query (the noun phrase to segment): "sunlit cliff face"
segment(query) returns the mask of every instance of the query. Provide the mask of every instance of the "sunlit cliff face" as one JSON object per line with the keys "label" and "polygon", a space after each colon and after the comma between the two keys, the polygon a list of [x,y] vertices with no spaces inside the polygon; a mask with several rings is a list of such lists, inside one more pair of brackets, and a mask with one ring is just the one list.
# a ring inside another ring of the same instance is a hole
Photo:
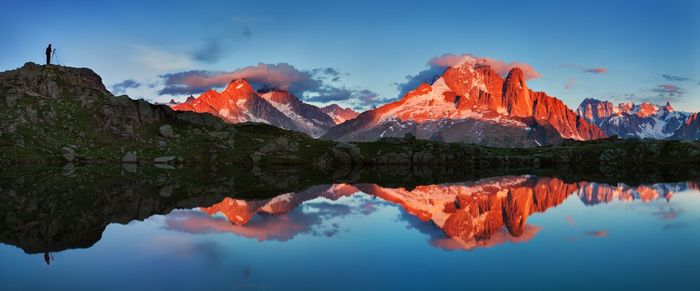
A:
{"label": "sunlit cliff face", "polygon": [[[623,184],[613,185],[585,182],[568,183],[560,179],[530,176],[504,176],[484,179],[475,182],[419,186],[412,189],[382,187],[375,184],[340,184],[315,186],[301,192],[284,194],[271,199],[250,201],[227,198],[221,202],[201,210],[205,215],[176,218],[168,222],[169,227],[195,233],[214,231],[235,233],[242,236],[262,240],[288,240],[300,233],[318,233],[328,236],[334,235],[338,230],[324,226],[323,221],[344,215],[372,213],[374,200],[401,206],[403,212],[424,226],[433,226],[441,231],[442,235],[431,237],[431,245],[446,249],[469,249],[492,246],[508,242],[521,242],[530,240],[539,231],[539,227],[527,224],[528,216],[557,206],[574,194],[586,205],[591,205],[616,201],[625,202],[637,200],[647,202],[657,199],[671,199],[674,192],[698,187],[694,182],[632,186]],[[364,193],[373,199],[351,199],[358,193]],[[294,211],[303,204],[310,211]],[[226,219],[213,220],[212,216],[222,216]],[[331,204],[323,201],[336,201]]]}
{"label": "sunlit cliff face", "polygon": [[[361,141],[372,140],[402,132],[397,127],[405,129],[414,128],[416,137],[424,139],[436,139],[444,141],[463,141],[466,124],[482,124],[468,132],[474,132],[477,128],[484,131],[484,134],[495,131],[501,136],[504,129],[524,135],[523,139],[533,138],[528,133],[534,128],[545,130],[550,138],[536,138],[538,145],[556,143],[562,138],[581,140],[592,140],[606,137],[605,133],[597,126],[589,123],[555,97],[529,89],[526,83],[527,72],[519,67],[514,67],[507,71],[505,78],[497,72],[497,68],[479,58],[465,57],[461,62],[451,65],[431,83],[422,83],[399,99],[363,113],[341,126],[331,128],[325,137],[350,141]],[[478,140],[474,142],[494,145],[507,146],[503,142],[490,141],[485,136],[486,140]],[[487,124],[499,129],[486,129]]]}

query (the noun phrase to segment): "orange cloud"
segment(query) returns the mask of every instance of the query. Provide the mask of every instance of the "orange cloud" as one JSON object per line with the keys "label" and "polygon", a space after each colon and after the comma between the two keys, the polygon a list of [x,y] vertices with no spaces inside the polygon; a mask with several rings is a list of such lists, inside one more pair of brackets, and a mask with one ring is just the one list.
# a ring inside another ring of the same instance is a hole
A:
{"label": "orange cloud", "polygon": [[256,66],[249,66],[230,72],[193,71],[165,74],[161,76],[164,80],[166,86],[159,94],[191,94],[205,91],[211,88],[224,86],[233,80],[238,79],[245,79],[249,82],[257,84],[262,84],[266,87],[292,91],[296,94],[306,90],[317,90],[322,86],[322,82],[315,77],[311,72],[299,70],[293,66],[285,63],[273,64],[268,64],[260,63]]}

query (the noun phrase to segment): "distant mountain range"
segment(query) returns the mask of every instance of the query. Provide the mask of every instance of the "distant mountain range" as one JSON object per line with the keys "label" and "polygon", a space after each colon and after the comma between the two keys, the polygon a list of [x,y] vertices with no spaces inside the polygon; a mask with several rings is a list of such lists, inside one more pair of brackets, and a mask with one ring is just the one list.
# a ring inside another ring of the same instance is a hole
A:
{"label": "distant mountain range", "polygon": [[281,90],[270,90],[256,92],[245,79],[234,80],[222,91],[209,90],[197,97],[189,97],[185,102],[177,104],[171,104],[172,108],[179,111],[186,111],[205,112],[221,118],[230,123],[259,122],[270,124],[285,129],[294,130],[306,133],[313,137],[319,137],[338,122],[344,121],[357,115],[351,108],[343,108],[334,104],[324,108],[320,108],[303,102],[289,92]]}
{"label": "distant mountain range", "polygon": [[608,101],[604,101],[593,99],[585,99],[578,108],[578,114],[584,117],[587,121],[600,127],[607,135],[611,136],[616,135],[622,138],[643,138],[664,139],[669,138],[684,125],[690,114],[685,112],[675,111],[672,106],[668,103],[664,106],[655,105],[650,103],[644,102],[640,104],[628,103],[621,103],[616,105]]}
{"label": "distant mountain range", "polygon": [[183,103],[168,103],[174,110],[212,113],[230,123],[237,123],[250,121],[267,123],[281,128],[303,132],[313,137],[344,141],[372,141],[385,137],[403,137],[409,134],[421,139],[451,142],[464,142],[492,146],[529,147],[560,143],[563,139],[590,140],[608,137],[695,140],[700,139],[700,124],[697,114],[675,111],[671,105],[660,106],[645,102],[640,104],[626,103],[617,104],[595,99],[585,99],[575,112],[566,106],[562,101],[543,92],[536,92],[527,87],[524,72],[518,67],[511,69],[505,78],[495,72],[488,64],[477,58],[467,58],[460,63],[448,68],[431,83],[424,83],[406,94],[401,99],[361,113],[334,104],[321,108],[304,102],[287,91],[279,90],[255,91],[246,80],[234,80],[221,92],[210,90],[195,98],[191,96]]}

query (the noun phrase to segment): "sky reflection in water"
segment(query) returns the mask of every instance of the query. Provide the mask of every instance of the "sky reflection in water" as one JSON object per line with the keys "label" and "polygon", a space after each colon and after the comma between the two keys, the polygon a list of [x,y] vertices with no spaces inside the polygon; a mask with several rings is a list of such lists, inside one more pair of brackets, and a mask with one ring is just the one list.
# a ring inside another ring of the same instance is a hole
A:
{"label": "sky reflection in water", "polygon": [[90,248],[68,250],[50,254],[46,266],[43,254],[28,255],[10,245],[0,245],[1,266],[0,287],[7,290],[20,287],[59,288],[63,287],[121,289],[131,288],[244,289],[377,289],[390,288],[413,289],[556,289],[564,286],[581,289],[599,288],[690,289],[700,282],[695,274],[700,266],[700,193],[695,182],[651,184],[632,187],[622,184],[613,185],[583,182],[568,183],[556,178],[542,178],[531,176],[504,176],[463,183],[418,186],[413,189],[383,187],[373,184],[353,184],[318,185],[301,192],[284,194],[267,200],[239,200],[227,198],[216,204],[193,209],[182,209],[125,225],[111,224],[106,228],[100,241]]}

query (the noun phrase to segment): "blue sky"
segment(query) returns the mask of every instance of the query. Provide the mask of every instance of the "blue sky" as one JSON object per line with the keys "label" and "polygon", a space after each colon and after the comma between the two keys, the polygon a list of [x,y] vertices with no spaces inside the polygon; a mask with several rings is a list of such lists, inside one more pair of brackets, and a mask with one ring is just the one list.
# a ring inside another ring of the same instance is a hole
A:
{"label": "blue sky", "polygon": [[[57,49],[58,61],[66,65],[92,68],[103,77],[105,84],[115,91],[124,91],[132,97],[161,101],[171,99],[172,93],[161,94],[173,74],[197,70],[210,76],[222,73],[260,71],[276,69],[299,74],[306,79],[297,88],[307,99],[319,102],[334,100],[342,104],[363,107],[380,104],[398,96],[397,84],[407,81],[406,77],[426,70],[430,59],[447,53],[460,54],[467,53],[509,62],[517,61],[531,65],[541,76],[528,82],[530,87],[558,97],[574,108],[585,97],[637,102],[648,99],[658,103],[670,100],[677,109],[700,112],[700,1],[496,1],[356,1],[5,1],[0,16],[0,70],[14,69],[27,61],[41,62],[45,45],[51,41]],[[338,98],[326,98],[317,94],[337,94]]]}

